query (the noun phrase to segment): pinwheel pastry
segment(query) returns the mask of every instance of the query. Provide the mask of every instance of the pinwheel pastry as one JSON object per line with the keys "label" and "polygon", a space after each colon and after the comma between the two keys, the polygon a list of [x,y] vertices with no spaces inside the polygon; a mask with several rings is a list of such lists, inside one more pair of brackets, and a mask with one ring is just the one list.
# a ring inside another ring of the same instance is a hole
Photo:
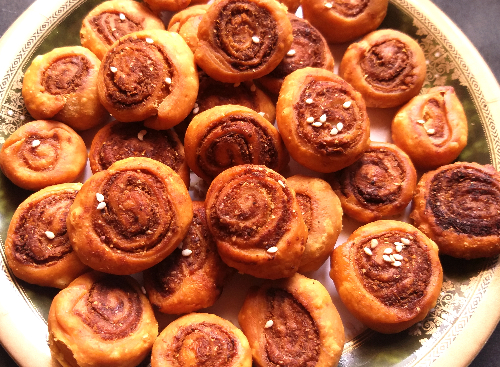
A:
{"label": "pinwheel pastry", "polygon": [[309,22],[292,14],[288,14],[292,27],[293,41],[291,46],[287,53],[278,66],[272,71],[258,80],[267,90],[273,94],[278,95],[284,78],[295,70],[307,67],[314,67],[323,68],[332,71],[335,63],[327,42],[318,30],[312,26]]}
{"label": "pinwheel pastry", "polygon": [[189,188],[190,176],[189,168],[185,159],[184,148],[177,135],[173,129],[163,130],[157,130],[145,127],[143,122],[122,123],[117,121],[113,121],[99,130],[94,137],[89,152],[89,158],[91,170],[94,173],[107,169],[116,161],[130,157],[145,157],[157,160],[173,169],[183,180]]}
{"label": "pinwheel pastry", "polygon": [[100,4],[90,11],[83,20],[80,35],[81,44],[92,51],[101,60],[113,43],[123,36],[130,33],[147,29],[166,29],[161,19],[152,12],[148,7],[141,3],[135,1],[125,0],[110,0]]}
{"label": "pinwheel pastry", "polygon": [[220,256],[225,263],[241,272],[260,278],[274,279],[292,276],[298,270],[305,247],[307,231],[294,191],[287,185],[285,178],[265,166],[253,165],[238,165],[223,172],[212,181],[207,193],[205,202],[208,226],[216,242]]}
{"label": "pinwheel pastry", "polygon": [[304,166],[315,171],[326,173],[337,171],[355,162],[367,148],[369,143],[370,124],[364,101],[360,94],[348,83],[332,72],[324,69],[308,67],[296,70],[286,77],[280,92],[276,110],[278,128],[291,157]]}
{"label": "pinwheel pastry", "polygon": [[236,165],[247,164],[264,165],[275,171],[281,171],[286,167],[289,161],[289,155],[276,128],[266,119],[252,109],[237,105],[224,105],[214,107],[195,116],[189,125],[184,140],[187,162],[192,171],[207,182],[211,182],[221,172]]}
{"label": "pinwheel pastry", "polygon": [[56,121],[42,120],[35,120],[23,125],[7,138],[0,151],[0,167],[3,173],[16,185],[28,190],[36,191],[47,186],[75,181],[85,169],[87,158],[87,151],[84,141],[75,131],[65,124]]}
{"label": "pinwheel pastry", "polygon": [[410,217],[418,228],[438,244],[440,252],[454,257],[467,259],[496,256],[500,253],[500,217],[498,213],[500,205],[500,174],[492,166],[465,162],[458,162],[453,164],[443,166],[435,170],[424,174],[418,184],[414,200],[414,207]]}
{"label": "pinwheel pastry", "polygon": [[267,74],[273,70],[281,61],[289,49],[293,39],[291,25],[287,15],[286,7],[274,0],[242,0],[238,1],[226,0],[215,0],[201,20],[198,30],[199,43],[195,53],[196,63],[209,75],[215,79],[225,82],[232,83],[255,79]]}
{"label": "pinwheel pastry", "polygon": [[441,290],[443,275],[436,244],[416,228],[407,223],[391,220],[379,220],[360,227],[351,234],[345,243],[335,248],[332,254],[330,275],[343,303],[353,315],[370,328],[382,333],[396,333],[406,329],[425,318],[428,313],[435,305]]}
{"label": "pinwheel pastry", "polygon": [[362,0],[358,1],[332,0],[308,0],[302,2],[303,17],[312,23],[324,36],[330,43],[339,43],[351,41],[376,29],[382,22],[386,16],[388,5],[388,0]]}
{"label": "pinwheel pastry", "polygon": [[27,282],[38,285],[59,288],[64,288],[74,279],[89,269],[82,263],[72,249],[67,233],[66,219],[71,205],[82,183],[66,183],[47,187],[31,195],[19,205],[11,219],[5,243],[5,252],[7,263],[15,276]]}
{"label": "pinwheel pastry", "polygon": [[109,116],[106,110],[101,104],[97,90],[97,84],[100,61],[91,51],[84,47],[78,46],[68,46],[54,49],[46,54],[37,56],[25,72],[22,88],[22,94],[26,108],[33,118],[42,120],[49,119],[64,122],[76,130],[85,130],[101,124]]}
{"label": "pinwheel pastry", "polygon": [[144,285],[150,302],[162,312],[170,314],[181,314],[199,310],[213,305],[221,294],[223,286],[234,271],[223,262],[218,254],[216,245],[208,229],[206,218],[204,202],[193,201],[193,220],[188,232],[181,245],[170,255],[160,263],[144,271]]}
{"label": "pinwheel pastry", "polygon": [[206,12],[209,6],[206,3],[201,5],[197,5],[191,6],[174,14],[170,20],[168,27],[168,31],[177,32],[182,37],[193,52],[194,53],[198,45],[198,26],[203,16]]}
{"label": "pinwheel pastry", "polygon": [[193,108],[198,93],[198,80],[192,52],[181,37],[177,33],[160,30],[146,30],[129,34],[116,41],[103,58],[98,77],[98,90],[101,101],[104,106],[116,120],[124,122],[142,121],[147,119],[145,125],[152,128],[161,130],[171,128],[183,120]]}
{"label": "pinwheel pastry", "polygon": [[118,276],[94,272],[89,272],[76,279],[66,288],[58,293],[52,302],[49,312],[48,320],[49,344],[52,356],[64,367],[102,366],[113,367],[135,367],[145,358],[151,349],[158,334],[158,324],[155,318],[152,307],[135,280],[128,276]]}
{"label": "pinwheel pastry", "polygon": [[73,248],[83,263],[96,270],[117,275],[132,274],[146,269],[158,263],[175,250],[186,234],[192,219],[193,212],[191,199],[183,181],[171,168],[153,159],[141,157],[133,157],[115,162],[107,170],[96,173],[85,182],[70,209],[67,221],[69,235]]}
{"label": "pinwheel pastry", "polygon": [[175,12],[182,10],[186,8],[191,4],[191,0],[143,0],[153,11],[158,12],[166,11]]}
{"label": "pinwheel pastry", "polygon": [[340,201],[328,182],[318,178],[301,175],[295,175],[286,179],[287,183],[295,192],[298,203],[300,207],[303,218],[308,229],[308,235],[305,249],[298,272],[306,272],[318,270],[319,268],[326,260],[330,256],[342,228],[342,217],[343,213]]}
{"label": "pinwheel pastry", "polygon": [[426,62],[424,52],[416,41],[404,33],[391,29],[384,29],[371,32],[358,42],[351,44],[345,53],[340,64],[339,75],[343,78],[362,94],[368,107],[388,108],[398,106],[408,101],[419,93],[426,77]]}
{"label": "pinwheel pastry", "polygon": [[254,361],[258,367],[271,367],[278,366],[297,367],[301,366],[332,367],[337,366],[343,349],[345,340],[343,324],[328,292],[322,284],[315,280],[296,273],[293,277],[286,279],[266,282],[260,288],[251,288],[238,315],[239,323],[251,346]]}
{"label": "pinwheel pastry", "polygon": [[340,199],[344,213],[360,222],[365,223],[402,213],[412,200],[417,182],[416,171],[408,155],[392,143],[371,142],[369,147],[358,161],[338,172],[332,183],[334,189]]}
{"label": "pinwheel pastry", "polygon": [[252,367],[252,354],[246,337],[241,331],[229,321],[213,314],[203,313],[192,313],[181,317],[169,324],[159,335],[153,346],[151,361],[151,367],[172,367],[185,366],[196,367],[200,366],[221,367]]}
{"label": "pinwheel pastry", "polygon": [[455,92],[453,87],[445,86],[431,88],[424,94],[415,97],[399,110],[392,122],[391,130],[394,143],[408,154],[416,166],[423,169],[435,169],[440,166],[451,163],[457,158],[467,143],[468,128],[466,116],[462,105]]}

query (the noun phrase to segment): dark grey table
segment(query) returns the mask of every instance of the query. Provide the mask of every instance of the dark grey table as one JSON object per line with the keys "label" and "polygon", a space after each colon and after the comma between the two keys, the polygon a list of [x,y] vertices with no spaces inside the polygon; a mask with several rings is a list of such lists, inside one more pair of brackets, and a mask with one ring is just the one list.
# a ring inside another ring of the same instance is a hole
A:
{"label": "dark grey table", "polygon": [[[432,0],[436,5],[444,11],[448,16],[466,35],[478,50],[493,72],[497,80],[500,80],[500,0]],[[475,360],[471,363],[470,367],[500,367],[500,326],[498,326]],[[34,2],[33,0],[0,0],[0,37],[5,32],[18,16]],[[4,349],[0,347],[0,367],[16,367],[17,365],[9,356]]]}

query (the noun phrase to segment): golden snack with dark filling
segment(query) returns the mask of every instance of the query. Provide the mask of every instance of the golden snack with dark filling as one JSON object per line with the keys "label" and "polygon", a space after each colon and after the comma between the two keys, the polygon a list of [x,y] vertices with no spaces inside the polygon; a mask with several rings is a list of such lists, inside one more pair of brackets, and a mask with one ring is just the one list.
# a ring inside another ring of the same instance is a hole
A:
{"label": "golden snack with dark filling", "polygon": [[113,121],[99,130],[94,137],[89,152],[90,167],[93,173],[107,169],[115,162],[119,160],[131,157],[145,157],[157,160],[173,169],[183,180],[189,189],[190,177],[189,168],[185,159],[184,148],[177,135],[173,129],[163,130],[157,130],[145,127],[143,122],[122,123],[117,121]]}
{"label": "golden snack with dark filling", "polygon": [[391,220],[379,220],[360,227],[351,234],[345,243],[335,248],[332,254],[330,275],[343,303],[354,316],[368,327],[382,333],[396,333],[406,329],[424,319],[436,303],[441,290],[443,274],[436,244],[416,228],[407,223]]}
{"label": "golden snack with dark filling", "polygon": [[414,206],[410,216],[416,226],[438,245],[440,253],[459,258],[471,259],[485,257],[491,257],[500,254],[500,217],[498,212],[500,205],[500,174],[490,165],[482,165],[475,163],[457,162],[453,164],[442,166],[435,170],[424,174],[418,184],[414,199]]}
{"label": "golden snack with dark filling", "polygon": [[204,366],[217,367],[252,367],[252,356],[248,341],[244,334],[235,326],[231,322],[213,314],[203,313],[192,313],[181,317],[169,324],[158,337],[153,346],[151,361],[151,367],[176,367],[181,366],[200,367]]}
{"label": "golden snack with dark filling", "polygon": [[5,252],[7,263],[15,276],[29,283],[56,288],[63,288],[80,275],[89,270],[79,259],[71,246],[67,232],[66,219],[71,205],[82,184],[78,183],[66,183],[47,187],[31,195],[20,204],[12,216],[5,241]]}
{"label": "golden snack with dark filling", "polygon": [[213,305],[220,296],[223,288],[228,278],[234,271],[223,262],[218,254],[215,242],[207,227],[204,202],[193,201],[193,220],[186,236],[179,247],[162,262],[144,271],[144,285],[150,302],[161,312],[171,314],[183,314],[199,310]]}
{"label": "golden snack with dark filling", "polygon": [[83,263],[98,271],[119,275],[132,274],[146,269],[158,263],[175,250],[186,234],[193,217],[192,202],[184,182],[171,168],[153,159],[141,157],[133,157],[115,162],[106,170],[96,173],[85,182],[71,207],[67,222],[69,235],[73,248]]}
{"label": "golden snack with dark filling", "polygon": [[358,42],[351,44],[345,53],[340,64],[339,75],[343,78],[362,94],[367,107],[387,108],[398,106],[408,101],[419,93],[426,77],[426,62],[424,52],[416,41],[404,33],[391,29],[384,29],[371,32]]}
{"label": "golden snack with dark filling", "polygon": [[417,182],[416,171],[408,155],[392,143],[371,142],[369,147],[358,161],[338,172],[332,183],[334,189],[341,201],[343,210],[346,214],[360,222],[365,223],[402,213],[412,200]]}
{"label": "golden snack with dark filling", "polygon": [[87,158],[87,151],[83,139],[70,127],[60,122],[47,120],[35,120],[23,125],[7,138],[0,151],[0,167],[3,173],[16,185],[28,190],[36,191],[51,185],[75,181],[85,169]]}
{"label": "golden snack with dark filling", "polygon": [[298,272],[306,272],[318,270],[330,255],[333,249],[342,228],[342,217],[343,213],[340,201],[330,185],[325,181],[319,178],[300,175],[295,175],[287,178],[287,183],[295,192],[298,203],[301,209],[302,215],[308,230],[308,235],[305,249]]}
{"label": "golden snack with dark filling", "polygon": [[196,62],[208,75],[217,80],[230,83],[240,82],[255,79],[271,72],[280,62],[290,47],[293,38],[291,25],[287,15],[286,7],[273,0],[215,0],[210,6],[199,25],[198,32],[199,45],[195,53]]}
{"label": "golden snack with dark filling", "polygon": [[139,287],[136,280],[128,276],[116,276],[95,272],[91,272],[81,276],[73,281],[68,287],[58,293],[52,302],[48,317],[49,344],[52,356],[64,367],[102,366],[113,367],[135,367],[145,358],[151,349],[158,334],[158,325],[151,306]]}
{"label": "golden snack with dark filling", "polygon": [[425,94],[417,96],[412,99],[398,111],[392,122],[391,130],[394,143],[408,154],[416,166],[423,169],[435,169],[439,166],[452,163],[459,155],[467,143],[468,129],[466,116],[462,105],[455,92],[453,87],[444,86],[429,89]]}
{"label": "golden snack with dark filling", "polygon": [[166,29],[162,20],[143,4],[135,1],[125,0],[110,0],[100,4],[90,11],[83,20],[80,35],[81,44],[92,51],[98,58],[102,60],[103,56],[115,41],[127,34],[147,29]]}
{"label": "golden snack with dark filling", "polygon": [[296,273],[292,278],[264,283],[260,288],[251,288],[238,315],[239,323],[250,344],[255,364],[260,367],[286,366],[291,367],[313,366],[318,367],[332,367],[337,366],[344,346],[345,337],[342,322],[329,294],[322,284],[316,280],[310,279]]}
{"label": "golden snack with dark filling", "polygon": [[332,71],[334,66],[334,60],[327,42],[318,30],[312,26],[309,22],[292,14],[288,14],[292,27],[293,41],[291,46],[287,53],[278,66],[268,74],[258,79],[258,82],[273,94],[278,95],[282,85],[284,78],[295,70],[307,67],[317,67]]}
{"label": "golden snack with dark filling", "polygon": [[293,190],[287,184],[285,178],[269,168],[259,165],[238,165],[224,171],[213,180],[207,192],[205,202],[208,226],[216,242],[220,256],[225,263],[243,273],[252,275],[259,278],[275,279],[292,276],[298,269],[307,239],[307,228],[303,220],[300,209]]}
{"label": "golden snack with dark filling", "polygon": [[351,0],[347,1],[343,0],[307,0],[302,2],[302,7],[304,18],[311,22],[324,36],[330,43],[339,43],[351,41],[370,32],[375,30],[382,22],[386,16],[389,0]]}
{"label": "golden snack with dark filling", "polygon": [[189,6],[192,0],[143,0],[153,11],[158,12],[166,11],[175,12],[182,10]]}
{"label": "golden snack with dark filling", "polygon": [[160,30],[146,30],[132,33],[121,38],[113,44],[104,57],[99,71],[98,90],[101,101],[104,106],[118,121],[129,122],[146,120],[145,125],[152,128],[161,130],[171,128],[183,120],[193,108],[198,90],[198,80],[192,52],[181,37],[177,33]]}
{"label": "golden snack with dark filling", "polygon": [[308,68],[296,70],[286,77],[280,92],[276,110],[278,128],[285,144],[292,158],[302,165],[312,170],[325,173],[337,171],[355,162],[367,148],[369,143],[370,124],[364,101],[360,94],[348,83],[331,71],[319,68]]}
{"label": "golden snack with dark filling", "polygon": [[96,126],[103,122],[109,116],[106,110],[101,104],[97,91],[98,73],[101,62],[89,49],[79,46],[68,46],[56,48],[46,54],[37,56],[25,72],[23,81],[22,94],[26,108],[33,118],[41,120],[49,119],[63,122],[77,130],[85,130]]}
{"label": "golden snack with dark filling", "polygon": [[195,116],[188,126],[184,140],[186,159],[191,170],[208,183],[225,170],[236,165],[246,164],[263,165],[275,171],[281,171],[286,167],[289,161],[289,155],[276,128],[266,119],[252,109],[237,105],[225,105],[214,107]]}

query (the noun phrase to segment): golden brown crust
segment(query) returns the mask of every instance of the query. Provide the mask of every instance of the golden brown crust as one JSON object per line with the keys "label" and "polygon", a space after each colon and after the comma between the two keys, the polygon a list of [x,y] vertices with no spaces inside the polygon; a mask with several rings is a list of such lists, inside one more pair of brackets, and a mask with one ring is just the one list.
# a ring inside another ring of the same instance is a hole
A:
{"label": "golden brown crust", "polygon": [[198,78],[195,67],[193,54],[182,38],[176,33],[160,30],[146,30],[132,33],[121,38],[113,44],[104,57],[99,71],[98,84],[99,97],[104,106],[118,121],[129,122],[146,120],[145,125],[152,128],[161,130],[171,128],[183,120],[192,109],[195,102],[198,90]]}
{"label": "golden brown crust", "polygon": [[335,248],[332,254],[330,275],[344,304],[352,314],[367,326],[382,333],[397,333],[422,320],[435,305],[441,290],[443,275],[436,244],[416,228],[407,223],[391,220],[379,220],[362,226],[352,233],[345,243]]}
{"label": "golden brown crust", "polygon": [[286,146],[292,158],[304,166],[315,171],[327,173],[337,171],[355,162],[368,147],[370,123],[364,102],[360,94],[350,85],[332,72],[324,69],[307,67],[303,69],[296,70],[285,78],[277,103],[277,125]]}
{"label": "golden brown crust", "polygon": [[133,157],[115,162],[109,169],[96,173],[85,182],[71,207],[68,219],[68,231],[73,248],[83,262],[95,270],[119,275],[136,273],[157,264],[172,252],[185,236],[192,220],[192,203],[184,182],[172,169],[157,161],[142,157]]}
{"label": "golden brown crust", "polygon": [[273,0],[241,0],[237,1],[225,0],[216,0],[210,6],[199,25],[198,32],[199,45],[195,53],[196,63],[209,75],[213,78],[224,82],[232,83],[255,79],[272,71],[280,62],[290,47],[293,38],[291,25],[287,17],[286,7]]}
{"label": "golden brown crust", "polygon": [[56,288],[64,288],[74,279],[89,269],[81,262],[72,248],[67,234],[66,219],[70,207],[77,193],[81,187],[82,183],[65,183],[47,187],[31,195],[20,204],[12,216],[5,241],[5,252],[7,263],[15,276],[29,283]]}
{"label": "golden brown crust", "polygon": [[143,4],[135,1],[125,0],[110,0],[100,4],[90,11],[83,20],[80,35],[81,44],[92,51],[100,60],[115,41],[127,34],[138,31],[148,29],[166,29],[162,20]]}
{"label": "golden brown crust", "polygon": [[278,1],[286,6],[289,13],[295,13],[300,5],[301,1],[299,0],[280,0]]}
{"label": "golden brown crust", "polygon": [[117,121],[113,121],[99,130],[94,137],[89,152],[90,167],[93,173],[107,169],[116,161],[130,157],[145,157],[157,160],[173,169],[182,179],[189,189],[190,177],[190,172],[185,157],[184,148],[177,135],[173,129],[163,130],[157,130],[145,127],[143,122],[122,123]]}
{"label": "golden brown crust", "polygon": [[213,180],[208,190],[205,201],[208,226],[216,241],[219,253],[225,263],[241,272],[260,278],[274,279],[292,276],[298,269],[305,246],[307,231],[295,195],[282,176],[265,166],[249,165],[238,165],[223,172]]}
{"label": "golden brown crust", "polygon": [[285,77],[294,71],[306,67],[317,67],[332,71],[334,66],[334,60],[327,42],[318,30],[312,26],[309,22],[292,14],[288,14],[292,27],[293,42],[285,56],[277,67],[267,75],[259,78],[258,82],[266,88],[271,93],[278,95]]}
{"label": "golden brown crust", "polygon": [[171,314],[182,314],[192,312],[204,308],[212,306],[222,293],[222,289],[234,269],[229,268],[221,259],[218,254],[216,245],[208,229],[206,218],[204,202],[194,201],[193,206],[193,220],[187,234],[182,243],[176,250],[164,260],[155,266],[144,271],[144,284],[149,300],[161,312]]}
{"label": "golden brown crust", "polygon": [[151,306],[134,279],[127,276],[121,277],[95,272],[91,272],[81,276],[72,282],[68,287],[57,294],[51,305],[48,318],[49,344],[53,357],[65,367],[85,367],[96,366],[119,367],[133,367],[138,365],[146,356],[151,349],[158,334],[158,325]]}
{"label": "golden brown crust", "polygon": [[36,191],[51,185],[75,181],[85,169],[87,158],[87,151],[83,139],[70,127],[60,122],[47,120],[38,120],[27,123],[16,130],[5,142],[0,151],[0,167],[3,173],[16,185],[28,190]]}
{"label": "golden brown crust", "polygon": [[352,41],[361,36],[376,29],[382,22],[386,16],[388,5],[388,0],[365,0],[345,1],[331,0],[327,1],[321,0],[308,0],[302,2],[302,7],[304,18],[311,22],[314,26],[320,30],[324,36],[329,42],[338,43]]}
{"label": "golden brown crust", "polygon": [[191,6],[173,15],[168,25],[168,31],[177,32],[185,41],[192,51],[194,53],[198,45],[198,26],[203,16],[206,12],[209,6],[206,3],[201,5],[197,5]]}
{"label": "golden brown crust", "polygon": [[214,314],[200,313],[192,313],[181,317],[169,324],[161,333],[154,344],[152,353],[151,362],[151,367],[169,367],[186,366],[199,367],[203,366],[224,367],[252,367],[252,356],[248,341],[244,334],[230,322]]}
{"label": "golden brown crust", "polygon": [[64,122],[76,130],[85,130],[101,124],[109,115],[106,110],[101,104],[97,90],[98,73],[101,61],[88,49],[80,46],[69,46],[54,49],[46,54],[37,56],[26,71],[23,80],[22,94],[27,110],[34,119],[49,119]]}
{"label": "golden brown crust", "polygon": [[246,298],[238,317],[239,323],[248,339],[252,350],[254,361],[259,367],[283,366],[292,367],[305,366],[326,367],[337,366],[344,346],[345,337],[342,322],[328,292],[320,282],[305,277],[296,273],[292,278],[266,283],[257,289],[251,289]]}
{"label": "golden brown crust", "polygon": [[491,165],[482,165],[475,163],[457,162],[426,173],[422,177],[418,184],[414,199],[414,207],[410,217],[414,222],[415,226],[436,242],[441,253],[455,257],[468,259],[500,255],[500,218],[497,211],[500,206],[500,175]]}
{"label": "golden brown crust", "polygon": [[340,65],[339,74],[357,90],[363,95],[367,107],[388,108],[398,106],[408,101],[419,93],[426,77],[426,63],[423,51],[417,42],[404,33],[391,29],[384,29],[371,32],[358,42],[350,45],[343,57]]}
{"label": "golden brown crust", "polygon": [[415,97],[400,109],[392,121],[391,131],[394,143],[408,154],[416,166],[423,169],[435,169],[440,166],[451,163],[460,153],[466,145],[468,132],[467,119],[462,104],[456,95],[453,87],[446,86],[430,88],[425,94]]}
{"label": "golden brown crust", "polygon": [[302,215],[308,229],[308,236],[305,249],[298,272],[306,272],[318,270],[330,255],[333,249],[342,228],[342,207],[339,199],[329,184],[325,181],[319,178],[311,177],[300,175],[295,175],[287,178],[287,183],[295,192],[297,200],[302,212]]}
{"label": "golden brown crust", "polygon": [[417,182],[416,170],[407,154],[393,144],[378,142],[371,142],[369,147],[358,161],[338,172],[332,185],[342,204],[342,208],[346,214],[360,222],[366,223],[402,213],[412,200]]}
{"label": "golden brown crust", "polygon": [[286,167],[289,161],[289,156],[278,131],[270,122],[252,109],[237,105],[224,105],[214,107],[195,116],[189,125],[184,140],[187,162],[192,171],[207,182],[210,182],[223,171],[236,165],[245,164],[264,165],[273,170],[280,171]]}
{"label": "golden brown crust", "polygon": [[184,9],[190,5],[191,0],[143,0],[153,11],[158,12],[165,11],[176,12]]}

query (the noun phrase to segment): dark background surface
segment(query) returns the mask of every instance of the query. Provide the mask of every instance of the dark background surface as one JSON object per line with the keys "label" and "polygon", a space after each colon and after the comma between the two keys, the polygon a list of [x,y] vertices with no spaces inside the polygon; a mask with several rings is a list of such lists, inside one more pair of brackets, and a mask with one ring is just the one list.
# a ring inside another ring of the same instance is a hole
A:
{"label": "dark background surface", "polygon": [[[500,0],[432,0],[462,31],[463,31],[485,60],[494,74],[497,80],[500,80]],[[500,326],[498,326],[489,340],[475,359],[469,366],[473,367],[500,367]],[[22,12],[32,4],[34,0],[0,0],[0,37],[4,33]],[[12,360],[4,349],[0,347],[0,367],[17,367],[16,363]],[[476,342],[471,339],[471,343]]]}

